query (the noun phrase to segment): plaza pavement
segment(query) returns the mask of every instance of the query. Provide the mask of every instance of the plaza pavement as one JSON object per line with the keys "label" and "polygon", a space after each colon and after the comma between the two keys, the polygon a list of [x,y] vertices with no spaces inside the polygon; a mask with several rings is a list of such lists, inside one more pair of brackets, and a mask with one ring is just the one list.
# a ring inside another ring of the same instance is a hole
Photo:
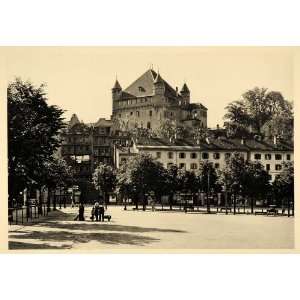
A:
{"label": "plaza pavement", "polygon": [[294,218],[253,215],[242,215],[206,214],[194,212],[185,213],[177,211],[135,211],[130,208],[125,212],[121,206],[108,207],[108,213],[112,215],[112,222],[91,222],[89,218],[91,207],[85,207],[86,222],[74,221],[79,208],[68,208],[52,212],[46,217],[41,218],[33,224],[9,226],[9,249],[45,249],[84,250],[135,249],[139,250],[148,249],[257,249],[290,249],[294,247]]}

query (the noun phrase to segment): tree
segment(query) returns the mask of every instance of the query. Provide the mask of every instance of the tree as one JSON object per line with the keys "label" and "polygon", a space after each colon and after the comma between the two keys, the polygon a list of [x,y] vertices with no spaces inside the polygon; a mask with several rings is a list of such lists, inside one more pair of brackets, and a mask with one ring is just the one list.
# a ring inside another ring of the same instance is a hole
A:
{"label": "tree", "polygon": [[158,202],[162,204],[162,196],[167,194],[169,193],[168,178],[168,174],[167,169],[165,169],[161,163],[155,162],[156,166],[155,172],[156,174],[155,180],[151,183],[152,187],[151,188],[155,195],[155,199],[156,198]]}
{"label": "tree", "polygon": [[120,165],[120,167],[117,172],[116,179],[116,187],[117,193],[121,195],[122,199],[126,198],[125,199],[125,205],[124,209],[126,210],[127,209],[126,205],[127,201],[129,198],[134,199],[135,195],[133,187],[130,180],[130,170],[127,165],[129,164],[125,163],[124,163]]}
{"label": "tree", "polygon": [[273,183],[273,191],[276,196],[280,199],[284,199],[284,197],[287,201],[288,207],[288,215],[290,215],[290,201],[294,201],[294,164],[291,162],[284,162],[282,165],[283,167],[281,172],[276,177]]}
{"label": "tree", "polygon": [[203,140],[207,137],[208,137],[209,134],[207,128],[201,127],[194,127],[190,129],[190,131],[189,136],[196,140]]}
{"label": "tree", "polygon": [[165,184],[167,191],[168,189],[169,198],[170,210],[172,210],[173,202],[174,195],[179,191],[179,187],[178,174],[179,169],[178,169],[177,165],[171,165],[166,171],[166,180]]}
{"label": "tree", "polygon": [[[46,160],[44,163],[43,177],[44,175],[43,183],[48,189],[48,199],[47,208],[50,212],[50,193],[58,187],[67,187],[71,185],[73,181],[74,174],[74,170],[67,163],[64,159],[59,158],[51,157],[51,159]],[[54,194],[53,203],[53,210],[56,210],[56,199]]]}
{"label": "tree", "polygon": [[228,191],[232,193],[233,195],[234,213],[235,215],[236,209],[236,198],[237,194],[242,192],[243,184],[245,183],[246,171],[246,163],[242,155],[236,152],[234,152],[232,156],[226,161],[226,165],[225,166],[220,172],[219,182],[223,185],[226,192]]}
{"label": "tree", "polygon": [[211,190],[218,190],[219,188],[218,179],[218,175],[215,168],[214,168],[212,163],[208,161],[201,161],[199,167],[199,168],[196,173],[198,185],[199,190],[208,192],[207,193],[207,212],[210,212],[210,207],[209,194]]}
{"label": "tree", "polygon": [[260,162],[255,162],[245,161],[245,170],[244,177],[241,178],[241,182],[242,192],[244,196],[249,196],[251,201],[251,213],[255,212],[254,211],[254,198],[256,197],[261,198],[266,196],[270,189],[270,177],[268,173]]}
{"label": "tree", "polygon": [[8,111],[8,172],[9,200],[12,200],[21,191],[26,187],[35,183],[39,184],[42,181],[44,164],[45,160],[49,159],[60,145],[59,132],[64,126],[62,115],[63,111],[56,106],[47,104],[47,97],[44,84],[36,88],[31,82],[24,82],[20,79],[16,79],[13,83],[9,83],[7,91]]}
{"label": "tree", "polygon": [[168,119],[164,120],[166,121],[161,122],[161,123],[158,129],[156,130],[155,135],[156,135],[161,138],[174,139],[174,138],[183,137],[187,136],[188,134],[187,130],[183,127],[181,126],[177,126],[175,121]]}
{"label": "tree", "polygon": [[121,173],[118,177],[118,185],[120,190],[120,187],[122,191],[128,191],[134,199],[137,210],[138,208],[138,198],[142,196],[143,210],[147,209],[146,208],[146,200],[145,195],[152,192],[156,192],[158,195],[159,191],[157,186],[161,183],[162,176],[160,173],[162,172],[162,168],[161,164],[153,159],[151,155],[147,154],[139,154],[127,160],[126,167],[126,171],[121,167]]}
{"label": "tree", "polygon": [[235,134],[240,134],[240,131],[244,132],[246,128],[247,132],[251,128],[258,133],[262,133],[263,126],[272,119],[283,118],[286,120],[293,120],[292,104],[285,99],[280,92],[270,91],[268,93],[268,89],[255,87],[255,88],[244,93],[240,100],[232,102],[225,108],[227,112],[224,117],[226,127],[230,130],[236,130]]}
{"label": "tree", "polygon": [[107,201],[108,193],[113,192],[116,186],[116,173],[114,169],[109,165],[103,164],[101,162],[95,170],[93,176],[93,182],[96,188],[103,193],[104,202],[106,205]]}

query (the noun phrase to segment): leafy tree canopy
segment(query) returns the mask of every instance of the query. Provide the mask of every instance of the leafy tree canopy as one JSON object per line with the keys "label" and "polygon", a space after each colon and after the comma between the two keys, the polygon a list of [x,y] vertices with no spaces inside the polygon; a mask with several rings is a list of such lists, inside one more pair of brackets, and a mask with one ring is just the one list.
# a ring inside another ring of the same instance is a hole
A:
{"label": "leafy tree canopy", "polygon": [[[240,100],[232,102],[225,108],[227,112],[224,117],[226,127],[229,131],[229,134],[234,134],[238,135],[245,134],[251,129],[255,132],[262,133],[263,126],[268,122],[272,120],[286,120],[288,124],[293,120],[293,111],[291,102],[287,101],[280,92],[272,91],[268,91],[268,89],[255,87],[251,90],[249,90],[242,95]],[[273,122],[273,131],[279,125]],[[284,128],[285,133],[290,130],[290,127]]]}
{"label": "leafy tree canopy", "polygon": [[59,131],[64,127],[63,118],[62,119],[63,110],[54,105],[48,105],[44,84],[36,88],[31,82],[25,82],[18,78],[13,82],[9,83],[7,91],[8,111],[8,155],[9,191],[9,195],[12,196],[16,194],[28,185],[34,182],[39,183],[42,179],[45,166],[45,161],[50,160],[53,154],[60,145],[60,140],[58,136]]}

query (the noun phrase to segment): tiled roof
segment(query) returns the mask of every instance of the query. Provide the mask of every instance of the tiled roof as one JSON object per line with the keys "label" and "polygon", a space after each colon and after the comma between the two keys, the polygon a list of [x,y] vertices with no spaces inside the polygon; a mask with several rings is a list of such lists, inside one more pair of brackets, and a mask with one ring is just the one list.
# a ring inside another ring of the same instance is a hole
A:
{"label": "tiled roof", "polygon": [[136,141],[137,147],[158,147],[166,148],[168,147],[172,148],[181,147],[198,147],[203,150],[217,150],[240,151],[293,151],[293,144],[281,141],[275,144],[271,140],[265,141],[260,141],[252,139],[246,139],[243,144],[241,139],[231,139],[222,137],[224,138],[220,138],[210,139],[208,144],[205,140],[201,140],[198,144],[195,139],[177,139],[173,142],[167,139],[157,138],[140,138]]}

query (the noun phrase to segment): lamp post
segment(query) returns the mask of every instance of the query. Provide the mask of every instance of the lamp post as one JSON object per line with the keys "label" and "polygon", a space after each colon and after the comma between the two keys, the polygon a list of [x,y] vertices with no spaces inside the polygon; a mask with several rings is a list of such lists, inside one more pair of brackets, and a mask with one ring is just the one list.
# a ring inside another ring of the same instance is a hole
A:
{"label": "lamp post", "polygon": [[227,185],[226,182],[224,186],[225,200],[225,212],[227,216],[228,213],[228,198],[227,189]]}
{"label": "lamp post", "polygon": [[209,197],[210,185],[210,169],[208,169],[208,173],[207,174],[208,178],[207,185],[207,213],[210,213],[210,201]]}
{"label": "lamp post", "polygon": [[94,125],[92,125],[91,128],[91,158],[90,156],[91,160],[90,158],[91,166],[91,174],[93,174],[94,168],[94,138],[93,140],[94,136]]}

